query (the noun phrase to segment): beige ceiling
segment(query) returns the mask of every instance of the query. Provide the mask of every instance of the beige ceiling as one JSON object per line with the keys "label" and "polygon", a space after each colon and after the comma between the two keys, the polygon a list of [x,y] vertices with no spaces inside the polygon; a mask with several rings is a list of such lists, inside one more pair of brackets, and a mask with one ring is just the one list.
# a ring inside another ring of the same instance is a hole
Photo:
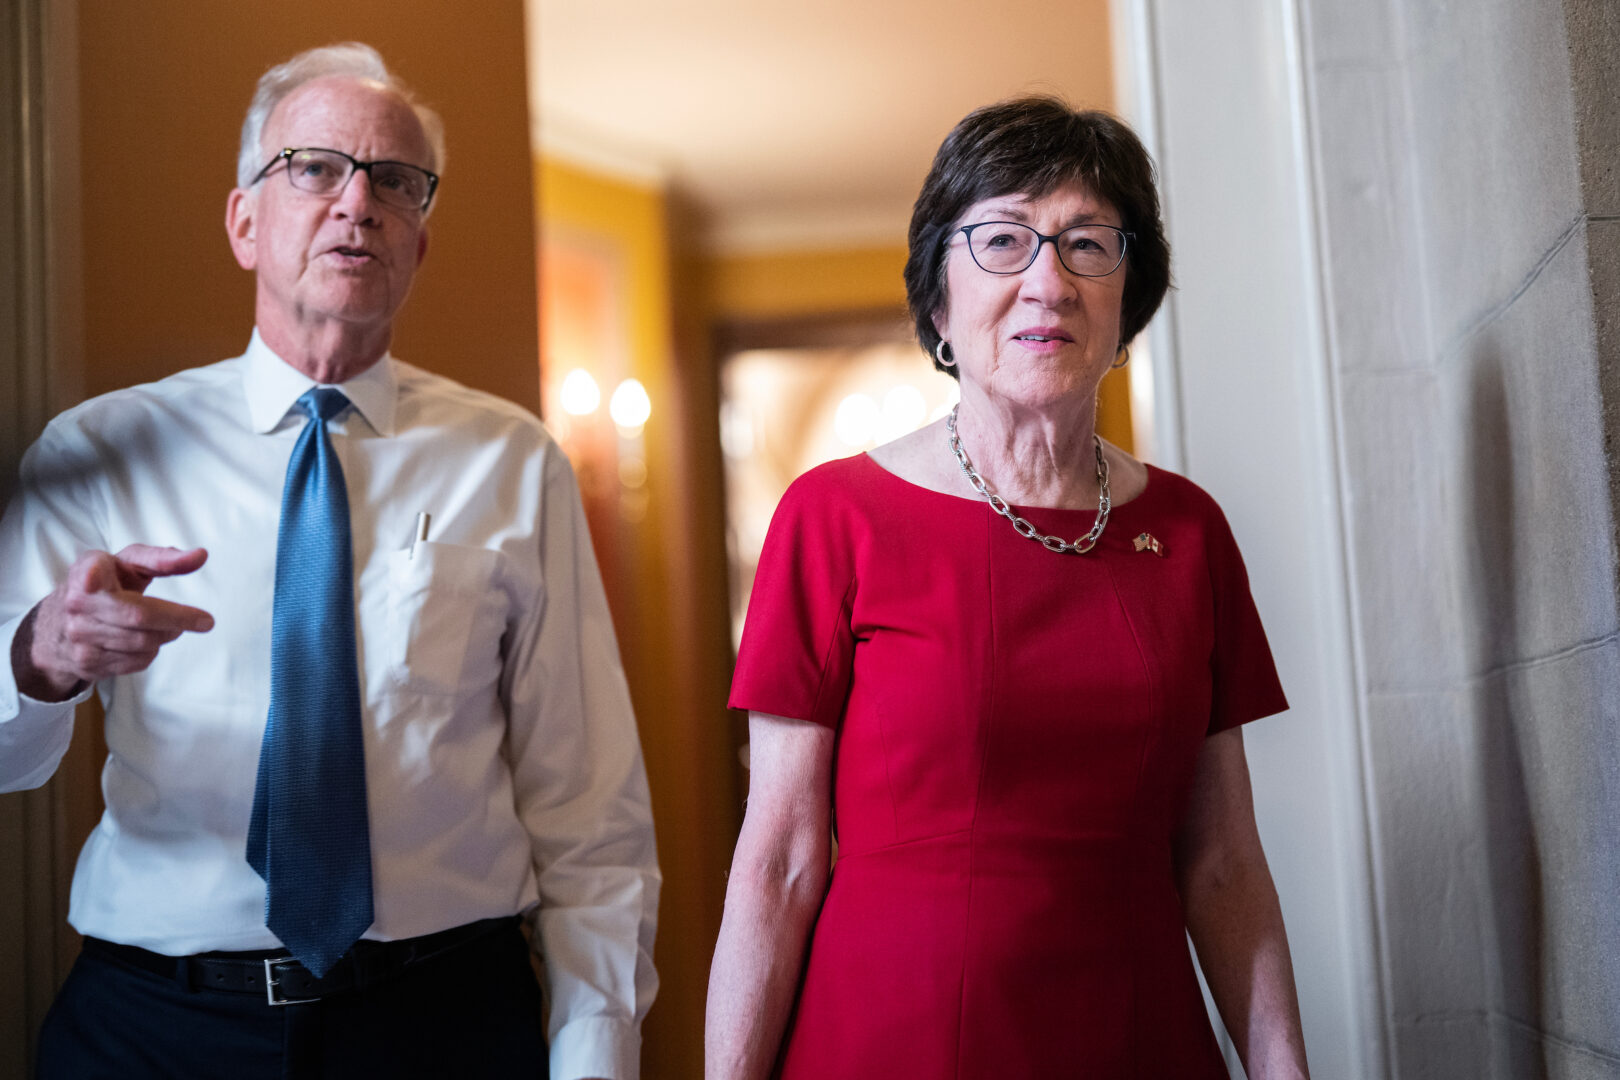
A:
{"label": "beige ceiling", "polygon": [[1056,91],[1078,106],[1108,106],[1113,99],[1107,0],[821,0],[802,3],[726,0],[529,0],[530,88],[537,144],[544,150],[623,175],[667,182],[695,201],[708,220],[712,244],[723,249],[834,245],[856,242],[902,243],[910,206],[940,139],[970,109],[1022,90]]}

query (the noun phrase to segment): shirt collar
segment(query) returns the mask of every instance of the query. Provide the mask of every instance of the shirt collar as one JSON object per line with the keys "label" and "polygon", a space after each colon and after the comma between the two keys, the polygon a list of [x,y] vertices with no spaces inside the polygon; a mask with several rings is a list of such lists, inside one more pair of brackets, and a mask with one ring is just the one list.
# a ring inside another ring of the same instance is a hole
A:
{"label": "shirt collar", "polygon": [[[273,431],[305,392],[317,385],[312,379],[287,363],[268,346],[255,327],[245,357],[244,387],[253,431],[261,434]],[[336,385],[378,435],[392,437],[398,388],[396,371],[391,354],[386,354],[356,377]]]}

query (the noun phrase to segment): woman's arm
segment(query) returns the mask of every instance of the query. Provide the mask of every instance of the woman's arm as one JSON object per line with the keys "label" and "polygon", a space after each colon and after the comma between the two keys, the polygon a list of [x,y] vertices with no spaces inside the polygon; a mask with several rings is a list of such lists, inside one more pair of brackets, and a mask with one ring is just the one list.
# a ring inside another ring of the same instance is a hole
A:
{"label": "woman's arm", "polygon": [[757,713],[750,713],[750,789],[746,815],[732,862],[721,929],[711,970],[706,1017],[706,1080],[753,1080],[767,1076],[775,1061],[800,976],[807,939],[826,891],[831,855],[830,812],[834,731],[820,725]]}
{"label": "woman's arm", "polygon": [[1292,965],[1279,903],[1255,824],[1249,774],[1240,729],[1234,728],[1208,736],[1198,758],[1189,807],[1175,841],[1177,878],[1189,930],[1212,995],[1251,1080],[1294,1080],[1308,1076]]}

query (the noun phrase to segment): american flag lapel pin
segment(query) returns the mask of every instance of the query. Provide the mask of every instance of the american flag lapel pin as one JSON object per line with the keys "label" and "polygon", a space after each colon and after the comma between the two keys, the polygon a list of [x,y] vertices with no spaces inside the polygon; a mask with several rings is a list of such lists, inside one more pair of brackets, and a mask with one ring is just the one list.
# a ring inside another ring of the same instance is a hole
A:
{"label": "american flag lapel pin", "polygon": [[1134,538],[1134,547],[1137,552],[1150,551],[1160,558],[1165,557],[1166,553],[1160,541],[1147,532],[1143,532]]}

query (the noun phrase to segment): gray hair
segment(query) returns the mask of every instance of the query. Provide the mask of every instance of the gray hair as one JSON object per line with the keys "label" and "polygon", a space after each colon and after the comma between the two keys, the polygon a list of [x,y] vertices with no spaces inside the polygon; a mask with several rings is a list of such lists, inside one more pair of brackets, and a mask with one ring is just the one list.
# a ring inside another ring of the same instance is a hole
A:
{"label": "gray hair", "polygon": [[370,46],[356,41],[309,49],[268,70],[261,76],[243,123],[237,169],[237,185],[244,189],[250,186],[263,164],[264,149],[261,142],[265,125],[278,104],[301,85],[312,80],[329,77],[349,77],[373,81],[400,95],[414,109],[428,142],[431,158],[428,168],[435,173],[442,173],[445,160],[444,122],[435,111],[418,101],[412,91],[399,79],[389,72],[380,54]]}

